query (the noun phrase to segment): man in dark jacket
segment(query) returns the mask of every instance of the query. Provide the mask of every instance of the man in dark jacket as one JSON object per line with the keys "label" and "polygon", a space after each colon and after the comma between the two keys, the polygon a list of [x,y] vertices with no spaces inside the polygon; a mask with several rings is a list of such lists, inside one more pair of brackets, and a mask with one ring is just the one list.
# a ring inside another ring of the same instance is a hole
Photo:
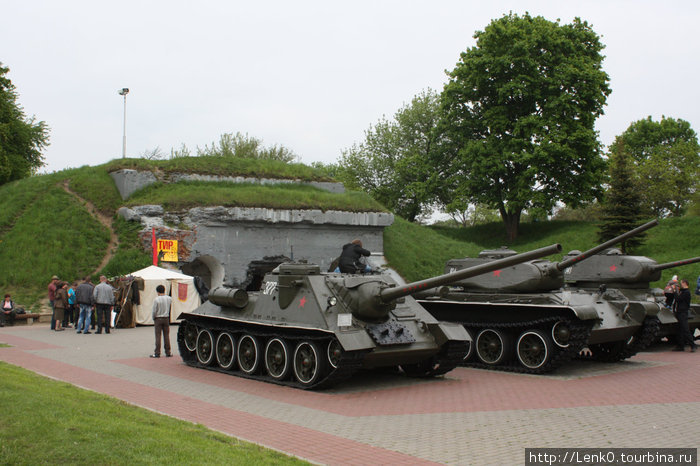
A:
{"label": "man in dark jacket", "polygon": [[341,273],[356,273],[359,271],[364,271],[366,266],[360,262],[360,257],[364,256],[367,257],[372,253],[362,247],[362,243],[358,238],[349,243],[343,246],[343,250],[339,259],[339,267]]}
{"label": "man in dark jacket", "polygon": [[697,347],[690,332],[688,322],[688,314],[690,306],[690,302],[691,298],[689,288],[689,283],[687,279],[683,279],[680,283],[680,290],[676,293],[674,302],[675,304],[675,315],[678,321],[678,345],[673,351],[684,351],[685,345],[689,345],[691,352],[695,352]]}
{"label": "man in dark jacket", "polygon": [[79,307],[79,316],[76,328],[77,333],[90,334],[91,316],[94,303],[93,295],[94,287],[89,276],[86,276],[83,283],[76,288],[76,301]]}

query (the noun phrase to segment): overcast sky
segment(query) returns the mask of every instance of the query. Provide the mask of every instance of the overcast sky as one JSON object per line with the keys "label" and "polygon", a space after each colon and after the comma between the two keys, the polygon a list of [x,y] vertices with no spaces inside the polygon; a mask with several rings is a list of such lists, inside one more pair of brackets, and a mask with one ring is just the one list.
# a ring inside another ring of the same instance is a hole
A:
{"label": "overcast sky", "polygon": [[612,92],[597,126],[602,144],[608,145],[634,121],[651,115],[657,121],[662,115],[687,120],[696,131],[700,131],[700,4],[697,0],[505,1],[294,1],[68,1],[0,0],[0,57],[20,95],[19,101],[28,116],[34,115],[51,127],[51,145],[44,151],[46,166],[42,172],[103,163],[122,156],[123,105],[118,89],[129,87],[126,105],[127,158],[158,147],[166,154],[185,143],[192,151],[218,139],[221,134],[238,131],[262,139],[265,145],[282,144],[296,153],[304,163],[337,161],[343,149],[363,140],[365,130],[384,115],[389,117],[426,87],[440,91],[446,81],[445,70],[453,69],[461,52],[476,44],[472,34],[508,12],[536,15],[569,24],[576,15],[590,23],[605,45],[603,69],[610,75]]}

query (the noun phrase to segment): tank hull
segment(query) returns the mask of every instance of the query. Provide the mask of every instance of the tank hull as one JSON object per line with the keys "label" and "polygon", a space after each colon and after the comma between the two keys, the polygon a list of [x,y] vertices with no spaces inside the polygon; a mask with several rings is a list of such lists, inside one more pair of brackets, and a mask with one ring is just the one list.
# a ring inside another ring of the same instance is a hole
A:
{"label": "tank hull", "polygon": [[[653,303],[629,301],[619,290],[600,291],[579,289],[573,289],[544,293],[484,293],[457,291],[446,292],[439,298],[418,300],[435,318],[463,324],[474,342],[475,351],[464,361],[464,365],[531,373],[544,373],[555,369],[575,357],[582,357],[604,361],[613,361],[627,358],[649,345],[658,329],[658,306]],[[495,344],[505,353],[494,357],[487,344]],[[481,341],[480,336],[483,332],[488,339]]]}
{"label": "tank hull", "polygon": [[[358,370],[397,366],[410,376],[434,376],[444,374],[458,365],[470,348],[470,340],[465,330],[457,324],[438,322],[410,297],[401,298],[382,320],[363,321],[344,305],[335,291],[348,278],[334,274],[298,275],[284,277],[270,276],[260,292],[251,293],[245,305],[238,307],[207,302],[192,312],[180,314],[182,320],[178,334],[178,344],[182,360],[189,365],[257,380],[306,389],[318,389],[332,386],[350,377]],[[354,277],[352,286],[359,286],[372,281],[383,282],[388,279],[380,277]]]}

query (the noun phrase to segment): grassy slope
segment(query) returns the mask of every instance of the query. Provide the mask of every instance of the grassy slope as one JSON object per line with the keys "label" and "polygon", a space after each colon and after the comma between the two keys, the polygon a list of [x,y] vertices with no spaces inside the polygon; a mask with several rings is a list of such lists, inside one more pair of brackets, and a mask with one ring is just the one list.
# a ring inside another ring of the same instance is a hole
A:
{"label": "grassy slope", "polygon": [[[170,209],[182,209],[199,205],[235,205],[298,208],[336,209],[352,211],[386,210],[371,198],[361,193],[332,194],[305,186],[261,186],[245,184],[191,182],[174,185],[154,185],[139,192],[126,202],[122,201],[108,171],[121,168],[154,169],[164,173],[200,171],[225,175],[272,176],[278,171],[280,177],[310,180],[324,180],[316,170],[299,164],[281,167],[272,162],[230,160],[216,157],[175,159],[167,161],[116,160],[101,166],[76,168],[53,174],[39,176],[0,186],[0,291],[12,293],[17,302],[34,308],[45,294],[45,286],[53,273],[71,281],[96,268],[104,254],[108,241],[108,232],[90,216],[82,205],[59,186],[67,180],[72,190],[110,216],[122,205],[159,203]],[[483,249],[500,247],[506,243],[502,224],[496,223],[465,229],[439,227],[429,228],[414,225],[397,218],[395,224],[385,230],[385,253],[392,266],[411,281],[442,273],[444,264],[448,259],[475,255]],[[648,233],[648,242],[636,253],[650,257],[661,263],[700,255],[700,217],[686,217],[681,219],[665,219]],[[520,253],[557,242],[562,244],[564,252],[589,249],[596,244],[596,225],[591,222],[535,222],[521,225],[519,238],[511,247]],[[103,271],[106,275],[118,275],[144,267],[150,263],[150,255],[140,249],[137,238],[140,226],[116,219],[115,226],[120,238],[120,246],[114,258]],[[700,263],[664,271],[662,282],[675,273],[694,282],[700,271]]]}

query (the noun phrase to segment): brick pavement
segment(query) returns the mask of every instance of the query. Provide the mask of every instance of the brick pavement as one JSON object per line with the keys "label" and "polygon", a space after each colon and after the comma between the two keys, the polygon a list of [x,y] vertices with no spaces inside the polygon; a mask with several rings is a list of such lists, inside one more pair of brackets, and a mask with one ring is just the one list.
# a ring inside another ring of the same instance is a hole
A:
{"label": "brick pavement", "polygon": [[424,380],[383,373],[363,373],[344,384],[327,391],[309,392],[186,367],[178,357],[151,359],[153,328],[119,329],[108,335],[78,335],[70,331],[55,333],[42,326],[0,328],[0,340],[14,347],[0,349],[0,360],[178,418],[202,424],[219,431],[322,464],[523,464],[525,447],[698,447],[700,438],[700,353],[648,352],[614,365],[579,361],[549,376],[534,376],[458,368],[443,378]]}

